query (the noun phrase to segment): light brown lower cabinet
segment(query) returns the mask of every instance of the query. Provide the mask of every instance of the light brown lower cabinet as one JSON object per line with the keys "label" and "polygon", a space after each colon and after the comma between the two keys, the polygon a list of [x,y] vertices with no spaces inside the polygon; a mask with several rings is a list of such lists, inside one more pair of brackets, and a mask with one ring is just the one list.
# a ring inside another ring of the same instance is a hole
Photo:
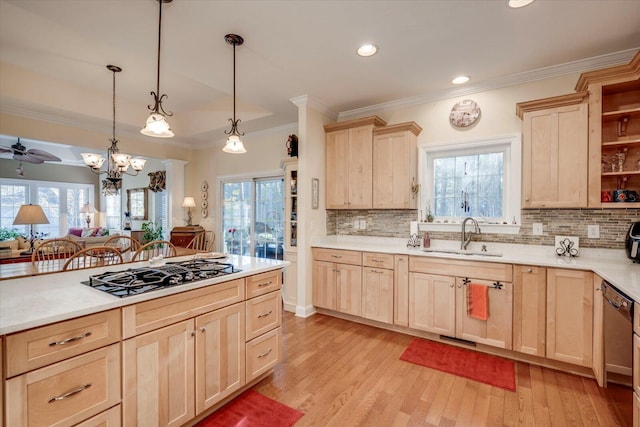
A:
{"label": "light brown lower cabinet", "polygon": [[408,327],[409,323],[409,267],[408,256],[400,255],[394,255],[394,323],[395,325]]}
{"label": "light brown lower cabinet", "polygon": [[456,296],[455,283],[455,277],[409,272],[409,327],[451,337],[455,337],[455,313],[456,307],[455,300]]}
{"label": "light brown lower cabinet", "polygon": [[393,324],[394,288],[394,270],[374,267],[363,267],[362,300],[362,317],[384,323]]}
{"label": "light brown lower cabinet", "polygon": [[514,265],[513,292],[513,350],[545,358],[546,349],[546,268],[535,266]]}
{"label": "light brown lower cabinet", "polygon": [[190,319],[125,340],[123,350],[123,426],[180,426],[195,417],[194,395],[195,391],[195,361],[194,357],[195,341],[194,320]]}
{"label": "light brown lower cabinet", "polygon": [[353,315],[360,316],[361,312],[362,272],[362,267],[359,265],[339,264],[322,261],[313,261],[313,304],[318,307],[325,308]]}
{"label": "light brown lower cabinet", "polygon": [[76,425],[75,427],[121,427],[121,405],[117,405],[81,423]]}
{"label": "light brown lower cabinet", "polygon": [[6,399],[5,406],[7,426],[38,426],[43,425],[70,426],[80,423],[120,402],[120,344],[116,343],[54,364],[37,369],[9,379],[5,382],[6,390]]}
{"label": "light brown lower cabinet", "polygon": [[592,367],[593,312],[593,273],[585,271],[564,269],[548,268],[547,273],[547,317],[546,340],[546,357],[551,359],[587,367]]}

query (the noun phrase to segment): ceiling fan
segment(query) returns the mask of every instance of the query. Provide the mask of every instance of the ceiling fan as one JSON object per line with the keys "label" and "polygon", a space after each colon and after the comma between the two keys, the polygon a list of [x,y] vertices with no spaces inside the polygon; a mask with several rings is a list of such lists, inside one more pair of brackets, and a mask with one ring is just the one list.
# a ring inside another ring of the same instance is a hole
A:
{"label": "ceiling fan", "polygon": [[0,153],[13,153],[13,159],[24,162],[35,164],[40,164],[46,161],[52,161],[61,162],[60,158],[48,152],[38,149],[27,149],[20,141],[19,137],[17,142],[9,147],[0,146]]}

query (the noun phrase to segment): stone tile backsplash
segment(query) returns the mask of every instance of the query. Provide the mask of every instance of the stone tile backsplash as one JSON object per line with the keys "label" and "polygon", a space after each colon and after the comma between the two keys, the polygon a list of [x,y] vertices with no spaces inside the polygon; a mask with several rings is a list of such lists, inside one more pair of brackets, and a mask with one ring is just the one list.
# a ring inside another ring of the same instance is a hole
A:
{"label": "stone tile backsplash", "polygon": [[[546,245],[555,245],[555,235],[568,235],[580,237],[580,247],[619,249],[623,249],[625,236],[632,221],[640,221],[640,209],[627,208],[629,209],[528,209],[522,211],[522,223],[519,235],[493,234],[483,234],[482,240],[488,242]],[[417,219],[417,210],[327,210],[327,235],[354,235],[404,238],[409,236],[410,222]],[[458,240],[461,235],[457,232],[430,232],[431,239]],[[600,239],[587,239],[587,225],[600,225]],[[543,235],[537,236],[532,235],[532,223],[543,223]],[[354,229],[354,221],[366,221],[366,229]]]}

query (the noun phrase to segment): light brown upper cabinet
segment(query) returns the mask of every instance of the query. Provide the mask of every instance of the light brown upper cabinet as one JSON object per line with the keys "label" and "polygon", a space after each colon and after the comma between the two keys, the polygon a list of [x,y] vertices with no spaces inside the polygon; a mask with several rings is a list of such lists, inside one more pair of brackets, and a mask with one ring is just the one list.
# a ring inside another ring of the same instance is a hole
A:
{"label": "light brown upper cabinet", "polygon": [[385,126],[386,122],[376,116],[372,116],[360,119],[325,125],[326,139],[326,209],[372,209],[373,149],[373,132],[376,127]]}
{"label": "light brown upper cabinet", "polygon": [[588,163],[588,116],[587,91],[573,94],[520,103],[517,104],[517,114],[523,121],[522,172],[522,208],[574,208],[587,207]]}
{"label": "light brown upper cabinet", "polygon": [[417,137],[423,129],[414,122],[408,122],[376,128],[373,132],[373,209],[416,209],[418,196],[417,155]]}
{"label": "light brown upper cabinet", "polygon": [[589,91],[589,184],[588,205],[594,207],[619,208],[640,208],[640,200],[636,202],[621,199],[616,202],[612,190],[627,189],[640,193],[640,53],[637,53],[629,64],[583,73],[576,84],[576,91]]}

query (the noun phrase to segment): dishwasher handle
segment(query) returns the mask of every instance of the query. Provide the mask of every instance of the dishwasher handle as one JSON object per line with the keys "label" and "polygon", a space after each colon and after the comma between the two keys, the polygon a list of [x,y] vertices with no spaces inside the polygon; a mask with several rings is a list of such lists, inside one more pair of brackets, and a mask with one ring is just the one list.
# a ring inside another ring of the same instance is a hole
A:
{"label": "dishwasher handle", "polygon": [[629,321],[631,322],[633,318],[633,300],[604,280],[603,280],[601,288],[604,299]]}

